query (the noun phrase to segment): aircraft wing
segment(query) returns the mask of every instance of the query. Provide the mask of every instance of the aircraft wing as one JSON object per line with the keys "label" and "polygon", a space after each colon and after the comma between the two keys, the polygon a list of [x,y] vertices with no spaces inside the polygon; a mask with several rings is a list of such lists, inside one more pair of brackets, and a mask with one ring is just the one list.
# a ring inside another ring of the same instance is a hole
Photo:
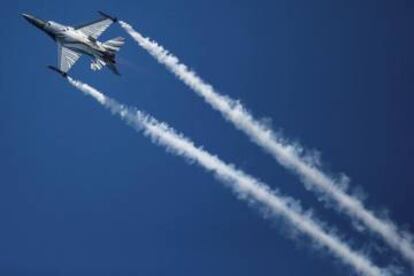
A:
{"label": "aircraft wing", "polygon": [[59,42],[58,47],[58,62],[59,70],[62,72],[67,73],[70,69],[76,62],[79,58],[80,54],[69,49],[65,47],[61,44]]}
{"label": "aircraft wing", "polygon": [[101,12],[98,12],[104,17],[95,21],[75,27],[75,29],[80,31],[84,33],[86,35],[95,39],[96,39],[111,25],[115,22],[117,21],[117,19],[106,14]]}

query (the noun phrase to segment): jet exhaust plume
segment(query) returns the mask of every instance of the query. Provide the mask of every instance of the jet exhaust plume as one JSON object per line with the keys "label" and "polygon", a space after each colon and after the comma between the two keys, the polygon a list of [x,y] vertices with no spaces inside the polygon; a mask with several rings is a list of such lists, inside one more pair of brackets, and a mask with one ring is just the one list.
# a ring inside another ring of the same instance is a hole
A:
{"label": "jet exhaust plume", "polygon": [[388,219],[379,217],[373,212],[367,209],[361,200],[348,194],[345,189],[346,183],[337,180],[324,173],[319,167],[317,158],[310,158],[302,154],[303,150],[300,146],[293,145],[280,137],[269,127],[257,120],[253,116],[240,102],[219,93],[209,84],[204,81],[193,71],[179,61],[179,59],[154,41],[142,35],[125,22],[120,21],[122,28],[144,49],[161,64],[162,64],[179,79],[201,97],[214,109],[220,112],[225,119],[230,122],[238,129],[245,133],[251,140],[273,156],[280,165],[299,175],[306,188],[317,192],[321,200],[334,202],[340,211],[361,222],[369,229],[379,235],[389,246],[398,251],[414,266],[414,247],[411,235],[398,229],[396,225]]}
{"label": "jet exhaust plume", "polygon": [[191,161],[213,174],[220,180],[232,189],[239,198],[259,205],[272,213],[281,217],[291,226],[303,234],[308,236],[317,244],[326,249],[335,256],[343,263],[352,267],[355,271],[364,275],[388,275],[389,270],[383,270],[371,262],[368,257],[361,253],[352,250],[349,245],[340,239],[332,230],[328,231],[323,228],[320,222],[314,219],[310,212],[305,212],[301,210],[299,203],[290,198],[282,196],[276,191],[272,191],[263,183],[231,165],[224,162],[217,157],[209,153],[200,147],[196,147],[192,141],[177,132],[166,124],[158,121],[149,115],[141,111],[129,108],[106,96],[94,88],[86,84],[68,77],[69,83],[85,94],[90,96],[113,113],[119,116],[137,131],[141,131],[154,143],[164,147],[167,151]]}

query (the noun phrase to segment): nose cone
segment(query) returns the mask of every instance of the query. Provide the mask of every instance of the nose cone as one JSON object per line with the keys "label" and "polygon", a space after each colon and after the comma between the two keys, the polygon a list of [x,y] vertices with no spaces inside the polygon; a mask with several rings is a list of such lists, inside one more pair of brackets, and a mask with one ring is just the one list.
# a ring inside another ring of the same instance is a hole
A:
{"label": "nose cone", "polygon": [[43,29],[46,24],[44,21],[31,15],[22,13],[24,14],[21,15],[30,23],[38,28]]}

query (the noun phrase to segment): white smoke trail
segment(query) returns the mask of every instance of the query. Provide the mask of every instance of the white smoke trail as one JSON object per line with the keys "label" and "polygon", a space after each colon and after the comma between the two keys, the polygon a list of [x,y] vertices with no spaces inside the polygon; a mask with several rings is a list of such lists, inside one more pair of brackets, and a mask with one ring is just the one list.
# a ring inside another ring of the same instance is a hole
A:
{"label": "white smoke trail", "polygon": [[301,148],[288,143],[280,137],[269,127],[255,119],[239,102],[220,94],[209,84],[204,81],[185,65],[180,63],[179,59],[155,42],[143,36],[126,23],[120,20],[121,25],[134,40],[160,63],[164,65],[178,78],[206,101],[210,105],[221,113],[225,119],[233,123],[235,127],[249,136],[252,141],[268,152],[283,166],[299,175],[307,188],[317,191],[323,200],[332,200],[336,203],[340,210],[363,223],[370,230],[378,234],[393,248],[401,253],[410,263],[414,266],[414,248],[411,235],[401,231],[388,219],[379,217],[365,207],[362,201],[348,194],[345,190],[345,183],[336,180],[323,173],[318,167],[318,163],[315,159],[303,156]]}
{"label": "white smoke trail", "polygon": [[151,138],[152,142],[165,147],[168,151],[192,161],[196,163],[208,171],[213,172],[216,177],[231,187],[236,194],[242,199],[259,204],[264,207],[275,215],[279,215],[283,218],[299,231],[309,236],[319,245],[327,249],[341,261],[363,275],[388,275],[388,271],[382,270],[371,262],[368,257],[358,252],[353,251],[347,244],[342,241],[334,234],[323,229],[320,223],[314,220],[310,214],[302,211],[298,203],[289,198],[280,196],[278,192],[272,192],[267,186],[256,179],[235,168],[231,165],[225,163],[217,157],[200,148],[196,147],[191,141],[164,123],[160,123],[155,119],[141,111],[134,111],[128,108],[112,99],[107,97],[93,87],[68,77],[68,81],[75,87],[84,93],[92,97],[105,107],[112,111],[112,113],[118,115],[137,131],[143,131],[145,135]]}

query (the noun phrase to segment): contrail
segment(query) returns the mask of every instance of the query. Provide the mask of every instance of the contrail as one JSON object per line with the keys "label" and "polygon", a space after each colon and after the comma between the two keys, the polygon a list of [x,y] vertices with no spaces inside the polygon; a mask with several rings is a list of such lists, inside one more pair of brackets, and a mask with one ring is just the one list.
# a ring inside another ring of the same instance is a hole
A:
{"label": "contrail", "polygon": [[314,220],[310,214],[302,211],[298,203],[289,198],[281,196],[277,191],[272,191],[263,183],[249,175],[224,162],[217,157],[200,148],[195,146],[192,141],[177,132],[166,124],[159,122],[152,117],[139,110],[133,110],[104,95],[94,88],[86,84],[68,77],[69,83],[87,95],[92,96],[95,100],[115,114],[119,116],[137,131],[143,131],[144,135],[150,138],[153,143],[163,146],[168,151],[196,163],[207,171],[212,173],[220,180],[232,188],[239,198],[258,204],[275,215],[278,215],[284,219],[300,232],[309,236],[316,243],[329,251],[345,264],[351,266],[354,270],[363,275],[388,275],[389,271],[383,270],[372,263],[367,256],[352,250],[349,245],[344,242],[331,231],[327,231],[322,228],[320,222]]}
{"label": "contrail", "polygon": [[414,248],[411,235],[401,231],[388,219],[379,217],[365,207],[362,201],[348,194],[345,189],[345,184],[328,176],[318,168],[318,161],[303,155],[301,147],[290,144],[277,135],[272,129],[254,118],[241,103],[217,92],[214,88],[199,77],[196,73],[180,62],[178,58],[150,39],[143,36],[126,23],[120,20],[121,25],[134,40],[160,63],[164,65],[178,78],[206,101],[214,109],[220,112],[224,118],[232,123],[237,128],[249,136],[251,140],[273,156],[279,164],[299,175],[307,188],[318,192],[323,200],[333,200],[337,205],[339,210],[363,223],[367,228],[381,236],[388,245],[401,253],[410,263],[414,266]]}

